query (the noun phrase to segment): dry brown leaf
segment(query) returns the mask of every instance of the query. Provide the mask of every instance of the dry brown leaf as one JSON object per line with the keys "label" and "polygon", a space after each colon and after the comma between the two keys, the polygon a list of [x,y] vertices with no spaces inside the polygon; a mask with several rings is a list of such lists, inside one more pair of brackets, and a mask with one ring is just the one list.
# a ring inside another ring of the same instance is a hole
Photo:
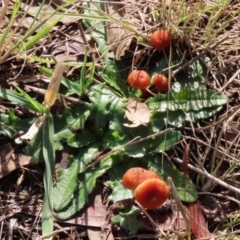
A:
{"label": "dry brown leaf", "polygon": [[[51,6],[47,1],[42,7],[40,14],[39,13],[39,3],[37,2],[31,3],[33,2],[25,3],[21,3],[21,8],[23,11],[27,11],[28,16],[27,17],[26,22],[24,18],[23,20],[22,27],[29,28],[33,22],[35,26],[40,23],[43,19],[45,19],[56,10],[56,5],[60,5],[63,4],[63,0],[53,0]],[[70,24],[68,23],[74,22],[79,19],[76,17],[74,17],[65,15],[60,21],[61,22],[65,24]],[[44,26],[49,23],[56,19],[55,15],[49,19],[45,24]],[[18,23],[22,21],[21,17],[19,20],[14,23],[14,26],[17,26]],[[72,10],[68,12],[74,13],[78,13],[76,9],[70,9]]]}
{"label": "dry brown leaf", "polygon": [[198,201],[197,202],[188,204],[188,208],[190,217],[190,226],[195,239],[207,238],[211,238],[211,234],[208,230],[206,223],[206,222],[202,213],[202,210]]}
{"label": "dry brown leaf", "polygon": [[8,143],[1,146],[0,147],[0,178],[2,178],[4,177],[13,171],[26,165],[33,163],[35,163],[35,161],[32,157],[21,155],[17,155],[14,153],[14,149],[12,147],[10,143]]}
{"label": "dry brown leaf", "polygon": [[79,56],[85,54],[85,46],[82,39],[79,38],[79,41],[72,41],[65,43],[60,42],[60,43],[55,44],[52,50],[51,55],[53,55],[58,62],[71,61],[75,61],[75,62],[79,61]]}
{"label": "dry brown leaf", "polygon": [[[115,51],[114,52],[115,56],[114,56],[116,60],[120,60],[121,57],[124,56],[126,50],[128,50],[134,35],[134,33],[118,24],[114,23],[110,23],[106,25],[106,34],[107,42],[109,46],[109,50]],[[112,4],[108,3],[110,4],[105,5],[105,10],[107,14],[115,19],[123,19],[123,18],[129,22],[131,22],[129,18],[128,19],[124,18],[125,14],[125,11],[123,10],[123,6],[119,4]]]}
{"label": "dry brown leaf", "polygon": [[150,119],[150,111],[148,107],[145,103],[140,102],[137,98],[129,98],[127,106],[125,113],[126,118],[132,123],[125,123],[124,126],[131,128],[137,127],[141,125],[147,126],[146,125],[149,123]]}

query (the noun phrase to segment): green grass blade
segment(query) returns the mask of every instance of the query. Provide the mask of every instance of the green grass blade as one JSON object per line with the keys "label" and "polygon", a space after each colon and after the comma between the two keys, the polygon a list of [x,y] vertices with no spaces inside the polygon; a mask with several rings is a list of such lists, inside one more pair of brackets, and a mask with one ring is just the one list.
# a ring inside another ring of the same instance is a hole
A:
{"label": "green grass blade", "polygon": [[87,57],[87,50],[85,47],[85,52],[83,64],[80,75],[79,83],[81,91],[81,96],[84,92],[85,88],[85,73],[86,69]]}
{"label": "green grass blade", "polygon": [[39,6],[38,10],[35,16],[34,17],[33,21],[29,27],[25,34],[26,35],[31,31],[37,21],[38,18],[42,11],[42,9],[46,2],[45,1],[45,0],[41,2]]}
{"label": "green grass blade", "polygon": [[93,79],[95,71],[95,68],[96,62],[94,58],[93,60],[90,72],[89,77],[86,77],[86,73],[87,59],[87,49],[85,49],[85,54],[84,58],[83,67],[82,67],[80,76],[79,83],[81,91],[81,95],[84,94],[87,89],[91,83]]}
{"label": "green grass blade", "polygon": [[33,46],[40,40],[49,33],[49,32],[52,28],[53,27],[63,18],[61,16],[57,18],[53,21],[47,25],[34,36],[31,38],[30,39],[20,50],[20,54],[23,50],[27,50],[29,49]]}
{"label": "green grass blade", "polygon": [[53,183],[54,165],[55,159],[54,146],[54,142],[52,141],[52,137],[54,134],[54,127],[52,115],[48,112],[45,116],[44,123],[43,122],[42,141],[42,146],[43,156],[45,163],[45,170],[43,178],[44,186],[45,193],[44,198],[42,214],[42,234],[45,235],[49,234],[53,232]]}
{"label": "green grass blade", "polygon": [[20,105],[21,106],[25,108],[36,112],[43,113],[45,112],[45,108],[44,106],[33,99],[26,93],[22,90],[19,87],[15,86],[19,92],[18,94],[17,92],[2,88],[0,88],[0,97],[4,97],[3,98]]}

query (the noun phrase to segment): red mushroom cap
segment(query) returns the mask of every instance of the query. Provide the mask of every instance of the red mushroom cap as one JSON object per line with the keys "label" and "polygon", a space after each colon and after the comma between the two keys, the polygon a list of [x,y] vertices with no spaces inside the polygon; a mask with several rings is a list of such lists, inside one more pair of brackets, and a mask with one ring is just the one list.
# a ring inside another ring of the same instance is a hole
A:
{"label": "red mushroom cap", "polygon": [[170,45],[171,39],[171,37],[168,31],[167,30],[159,29],[152,33],[150,41],[153,47],[158,50],[162,50]]}
{"label": "red mushroom cap", "polygon": [[148,87],[151,81],[151,79],[149,75],[146,71],[142,70],[133,70],[128,76],[127,80],[131,87],[139,89],[144,89]]}
{"label": "red mushroom cap", "polygon": [[160,177],[154,172],[144,169],[140,167],[133,167],[135,168],[130,168],[124,175],[122,179],[122,183],[125,188],[134,189],[140,184],[146,180],[147,179],[151,178],[160,179]]}
{"label": "red mushroom cap", "polygon": [[164,181],[154,178],[150,178],[141,183],[135,190],[134,195],[135,199],[138,201],[141,206],[147,209],[154,209],[159,207],[160,206],[168,199],[170,190],[169,188]]}

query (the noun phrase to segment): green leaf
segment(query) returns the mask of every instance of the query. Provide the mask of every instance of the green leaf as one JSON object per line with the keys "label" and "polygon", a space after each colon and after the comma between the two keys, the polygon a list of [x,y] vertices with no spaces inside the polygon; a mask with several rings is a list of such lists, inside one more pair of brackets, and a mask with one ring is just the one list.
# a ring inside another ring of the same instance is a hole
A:
{"label": "green leaf", "polygon": [[92,127],[94,131],[99,131],[99,129],[104,129],[106,125],[107,121],[108,121],[112,119],[114,115],[122,114],[123,110],[122,108],[123,104],[121,99],[110,90],[107,88],[101,85],[95,85],[89,94],[89,97],[92,102],[91,107],[91,113],[90,118],[92,121]]}
{"label": "green leaf", "polygon": [[174,111],[180,109],[186,112],[193,111],[198,111],[204,108],[207,108],[215,106],[221,106],[227,103],[227,99],[228,100],[226,96],[220,93],[213,90],[198,89],[192,90],[188,88],[183,88],[180,92],[176,92],[172,91],[167,94],[158,94],[154,97],[146,101],[146,102],[150,109],[161,112],[164,112],[168,110]]}
{"label": "green leaf", "polygon": [[[171,85],[172,90],[178,92],[182,89],[186,87],[193,90],[199,88],[205,88],[205,82],[201,78],[206,79],[208,74],[208,70],[207,68],[201,61],[197,60],[188,67],[187,71],[182,72],[177,75],[176,77],[177,81],[173,82],[172,87]],[[207,65],[211,65],[209,64],[211,63],[209,58],[205,56],[205,59],[204,59]]]}
{"label": "green leaf", "polygon": [[114,203],[115,203],[122,200],[127,199],[132,199],[134,197],[133,192],[132,190],[124,188],[124,187],[120,181],[115,180],[115,181],[112,182],[110,181],[107,183],[109,187],[113,190],[111,195],[110,195],[108,199]]}
{"label": "green leaf", "polygon": [[125,146],[122,150],[129,156],[136,158],[140,158],[146,155],[146,150],[140,143],[136,143],[128,146]]}
{"label": "green leaf", "polygon": [[45,161],[45,169],[43,178],[44,188],[45,194],[44,192],[44,197],[42,213],[42,235],[46,235],[53,232],[53,175],[54,173],[55,159],[54,142],[52,141],[52,137],[54,134],[54,128],[53,121],[52,117],[50,113],[46,113],[42,128],[42,147],[43,157]]}
{"label": "green leaf", "polygon": [[77,148],[78,148],[89,145],[91,143],[95,142],[97,140],[96,135],[87,130],[84,130],[79,133],[76,133],[70,136],[67,141],[67,144],[72,147]]}
{"label": "green leaf", "polygon": [[[138,158],[144,156],[146,152],[142,145],[137,143],[132,145],[121,147],[123,148],[118,149],[121,146],[131,141],[132,139],[130,132],[129,131],[127,135],[119,136],[120,133],[116,131],[115,131],[107,130],[102,137],[101,144],[101,146],[105,149],[111,148],[114,149],[115,147],[119,151],[123,152],[130,156]],[[121,134],[123,133],[122,131]]]}
{"label": "green leaf", "polygon": [[[79,182],[78,174],[82,172],[84,172],[86,165],[90,163],[97,154],[98,152],[98,148],[92,146],[88,149],[81,149],[77,157],[74,160],[71,156],[70,160],[70,164],[68,168],[60,171],[60,181],[55,185],[53,194],[54,198],[53,197],[54,205],[54,209],[57,211],[64,209],[67,205],[73,201],[74,193],[78,190]],[[86,195],[88,194],[87,192]]]}
{"label": "green leaf", "polygon": [[107,63],[107,65],[98,71],[99,75],[101,76],[103,80],[116,90],[126,97],[129,96],[129,88],[126,82],[126,77],[125,79],[121,76],[120,72],[121,74],[122,69],[119,69],[118,65],[121,64],[111,60],[110,62],[110,59]]}
{"label": "green leaf", "polygon": [[[112,164],[111,158],[107,158],[103,160],[100,163],[89,169],[83,172],[79,175],[79,183],[76,190],[75,190],[72,201],[64,208],[61,206],[58,208],[61,209],[57,214],[60,219],[64,220],[69,218],[81,209],[82,209],[85,204],[87,203],[88,199],[88,194],[90,194],[94,188],[96,183],[97,178],[104,174],[111,166]],[[65,203],[62,204],[65,205]]]}
{"label": "green leaf", "polygon": [[[85,149],[81,149],[80,151],[80,155],[84,150],[82,160],[80,162],[82,167],[85,167],[95,159],[96,159],[97,156],[98,158],[99,150],[99,146],[96,144],[94,144]],[[79,158],[79,155],[78,156]]]}
{"label": "green leaf", "polygon": [[140,211],[138,208],[133,205],[130,209],[122,209],[122,211],[118,214],[120,215],[115,216],[112,218],[112,222],[119,225],[128,232],[129,236],[132,236],[137,234],[138,230],[144,228],[144,224],[140,222],[137,219],[138,214],[139,216]]}
{"label": "green leaf", "polygon": [[54,138],[56,146],[56,150],[61,150],[62,148],[62,144],[66,142],[73,134],[76,131],[84,128],[85,122],[88,117],[90,113],[88,107],[87,107],[83,105],[78,106],[80,107],[69,109],[71,108],[66,108],[64,113],[65,114],[61,115],[54,116],[55,129],[55,133]]}
{"label": "green leaf", "polygon": [[199,111],[195,112],[196,111],[191,111],[187,113],[179,109],[180,110],[174,111],[170,111],[169,110],[168,115],[161,113],[163,118],[164,117],[165,117],[167,122],[172,125],[176,127],[181,127],[187,121],[197,122],[199,120],[208,118],[212,116],[221,110],[223,108],[220,106],[216,106],[214,107],[204,108]]}
{"label": "green leaf", "polygon": [[0,114],[0,134],[11,138],[12,137],[20,131],[27,132],[30,126],[32,125],[36,118],[19,119],[19,118],[15,116],[14,111],[11,109],[9,109],[9,114]]}
{"label": "green leaf", "polygon": [[17,104],[27,109],[31,110],[35,112],[44,113],[45,111],[45,107],[41,104],[32,99],[29,95],[19,88],[20,87],[15,86],[20,93],[18,93],[14,91],[6,89],[0,87],[0,97],[1,97]]}
{"label": "green leaf", "polygon": [[146,145],[145,145],[148,152],[163,152],[171,149],[181,140],[182,136],[181,132],[174,130],[169,130],[157,136],[151,138],[150,140],[146,141]]}
{"label": "green leaf", "polygon": [[[70,108],[66,108],[64,114],[62,115],[53,116],[53,118],[55,129],[55,133],[52,137],[52,140],[54,143],[55,150],[61,150],[64,143],[66,143],[68,138],[72,136],[74,131],[85,128],[84,127],[84,125],[89,113],[88,107],[81,105],[79,107],[71,109]],[[43,158],[41,154],[41,148],[42,144],[41,139],[41,132],[42,130],[40,129],[36,136],[29,143],[26,148],[26,154],[30,156],[33,156],[40,161],[43,161]]]}
{"label": "green leaf", "polygon": [[61,171],[60,180],[54,187],[53,192],[53,198],[54,208],[57,212],[58,211],[62,209],[66,206],[72,201],[73,193],[77,188],[78,184],[79,184],[77,175],[78,173],[79,172],[84,170],[80,168],[79,159],[70,159],[70,164],[68,168],[66,169]]}

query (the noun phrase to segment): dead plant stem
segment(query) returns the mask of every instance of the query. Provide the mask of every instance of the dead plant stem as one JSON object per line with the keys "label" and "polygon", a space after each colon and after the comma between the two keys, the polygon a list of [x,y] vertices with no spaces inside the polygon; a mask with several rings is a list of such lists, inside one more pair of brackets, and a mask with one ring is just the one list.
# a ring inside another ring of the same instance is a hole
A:
{"label": "dead plant stem", "polygon": [[[240,189],[228,184],[221,180],[213,176],[207,172],[200,169],[191,165],[192,164],[188,164],[188,167],[192,170],[211,180],[218,184],[235,193],[240,195]],[[173,158],[171,158],[175,161],[181,164],[184,162],[180,159],[175,157]]]}

